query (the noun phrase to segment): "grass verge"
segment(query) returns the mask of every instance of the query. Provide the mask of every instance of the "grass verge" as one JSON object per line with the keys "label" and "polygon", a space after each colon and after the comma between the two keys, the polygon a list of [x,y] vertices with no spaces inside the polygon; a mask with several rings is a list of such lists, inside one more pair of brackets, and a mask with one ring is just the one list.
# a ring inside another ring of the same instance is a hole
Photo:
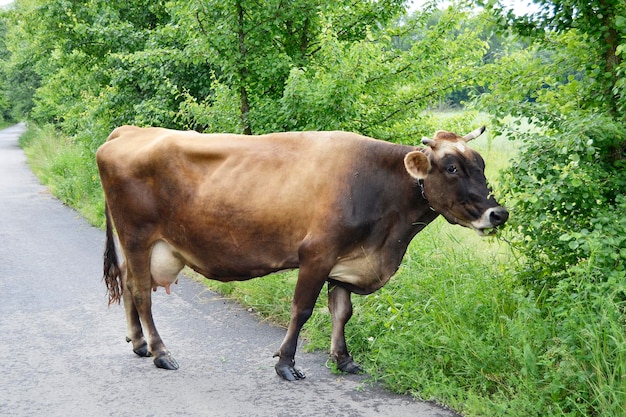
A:
{"label": "grass verge", "polygon": [[85,217],[90,224],[102,227],[104,223],[104,197],[101,187],[94,154],[77,142],[60,134],[53,126],[49,125],[41,127],[29,125],[28,131],[20,138],[19,143],[24,150],[31,168],[42,183],[50,188],[51,192],[65,204],[72,207]]}

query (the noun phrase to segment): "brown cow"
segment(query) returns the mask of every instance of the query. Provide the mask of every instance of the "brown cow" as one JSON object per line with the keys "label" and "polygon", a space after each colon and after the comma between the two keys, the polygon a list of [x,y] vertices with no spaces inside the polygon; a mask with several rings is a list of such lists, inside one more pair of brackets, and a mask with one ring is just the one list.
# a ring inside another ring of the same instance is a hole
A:
{"label": "brown cow", "polygon": [[[352,313],[351,293],[368,294],[380,289],[396,271],[412,238],[441,213],[449,222],[472,228],[481,235],[489,234],[508,219],[508,211],[496,203],[486,183],[483,158],[465,144],[485,131],[483,127],[463,137],[439,130],[433,139],[424,139],[425,148],[399,145],[344,132],[297,132],[250,136],[227,134],[203,134],[162,129],[126,126],[115,129],[96,154],[106,201],[107,239],[104,261],[104,277],[109,293],[109,303],[124,300],[128,330],[127,340],[132,343],[135,354],[154,357],[154,363],[163,369],[179,368],[156,330],[151,311],[151,290],[163,285],[168,290],[185,264],[206,277],[222,281],[246,280],[290,268],[299,268],[287,333],[277,353],[276,373],[288,380],[305,378],[294,362],[298,333],[311,314],[322,286],[328,281],[329,308],[332,316],[331,357],[342,371],[355,373],[362,369],[350,358],[343,330]],[[118,244],[113,236],[113,224],[118,233]]]}

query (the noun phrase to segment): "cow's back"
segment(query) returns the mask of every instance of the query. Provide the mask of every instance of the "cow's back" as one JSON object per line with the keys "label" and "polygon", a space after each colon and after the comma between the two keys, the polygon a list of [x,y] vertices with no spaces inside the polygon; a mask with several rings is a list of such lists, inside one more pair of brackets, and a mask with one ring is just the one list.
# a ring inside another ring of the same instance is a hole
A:
{"label": "cow's back", "polygon": [[108,140],[97,153],[98,164],[104,175],[103,182],[111,181],[118,185],[129,182],[142,183],[150,188],[156,194],[178,203],[220,206],[234,211],[252,210],[259,215],[264,211],[266,215],[295,206],[298,214],[329,198],[340,193],[349,177],[363,140],[356,135],[340,132],[297,132],[252,136],[228,134],[200,134],[196,132],[181,132],[158,128],[141,128],[125,126],[113,131]]}

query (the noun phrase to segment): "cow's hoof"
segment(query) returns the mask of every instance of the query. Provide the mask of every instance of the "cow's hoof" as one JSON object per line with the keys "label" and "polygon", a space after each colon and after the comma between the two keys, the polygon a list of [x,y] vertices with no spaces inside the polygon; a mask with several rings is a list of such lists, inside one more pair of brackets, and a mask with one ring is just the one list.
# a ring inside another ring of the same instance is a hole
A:
{"label": "cow's hoof", "polygon": [[154,358],[154,364],[159,368],[170,370],[178,370],[179,366],[178,362],[173,358],[169,352],[156,357]]}
{"label": "cow's hoof", "polygon": [[293,366],[286,364],[281,364],[280,362],[275,365],[275,369],[278,375],[284,379],[288,381],[294,381],[298,380],[305,379],[305,374],[299,369]]}
{"label": "cow's hoof", "polygon": [[351,359],[353,358],[349,358],[349,359],[341,363],[337,363],[337,368],[341,371],[348,373],[355,374],[362,374],[364,371],[362,367],[358,364]]}
{"label": "cow's hoof", "polygon": [[[134,342],[133,345],[133,352],[137,355],[141,357],[147,357],[151,356],[150,352],[149,352],[147,343],[144,339],[136,348]],[[126,339],[127,343],[129,343],[133,340],[127,337]]]}

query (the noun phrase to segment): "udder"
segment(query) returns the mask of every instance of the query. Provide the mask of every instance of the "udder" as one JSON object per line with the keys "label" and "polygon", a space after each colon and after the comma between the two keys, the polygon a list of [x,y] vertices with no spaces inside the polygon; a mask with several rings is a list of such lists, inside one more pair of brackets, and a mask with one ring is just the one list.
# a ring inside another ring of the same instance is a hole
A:
{"label": "udder", "polygon": [[160,286],[165,287],[167,294],[170,294],[170,284],[177,282],[178,275],[185,265],[181,258],[180,254],[170,244],[163,240],[158,240],[153,246],[150,261],[150,269],[152,277],[153,290]]}

